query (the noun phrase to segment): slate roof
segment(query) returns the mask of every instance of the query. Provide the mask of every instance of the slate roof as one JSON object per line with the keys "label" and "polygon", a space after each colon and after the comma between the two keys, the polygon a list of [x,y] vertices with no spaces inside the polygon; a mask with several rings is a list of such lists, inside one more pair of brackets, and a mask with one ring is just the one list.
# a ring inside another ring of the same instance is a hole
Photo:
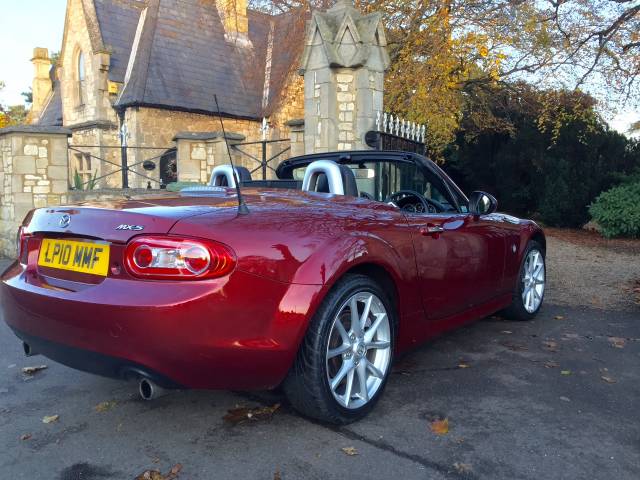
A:
{"label": "slate roof", "polygon": [[60,83],[56,76],[54,66],[50,70],[49,75],[52,82],[52,94],[36,122],[33,122],[40,126],[63,126],[63,121],[62,104]]}
{"label": "slate roof", "polygon": [[61,99],[59,82],[55,82],[54,87],[53,94],[51,98],[37,121],[38,125],[47,126],[63,126],[62,109],[62,101]]}
{"label": "slate roof", "polygon": [[135,0],[121,1],[116,2],[112,0],[94,0],[96,14],[103,42],[111,54],[111,62],[109,76],[112,81],[123,82],[140,14],[145,5],[142,1]]}
{"label": "slate roof", "polygon": [[[293,12],[263,19],[264,23],[274,21],[274,30],[273,47],[268,105],[266,113],[269,114],[278,104],[282,100],[280,96],[290,74],[298,69],[299,59],[303,50],[307,16],[299,12]],[[249,19],[250,23],[252,19],[250,15]],[[257,18],[254,24],[258,23]]]}
{"label": "slate roof", "polygon": [[[297,65],[304,42],[305,18],[297,13],[270,15],[252,10],[248,10],[249,36],[253,48],[239,46],[225,39],[223,26],[214,0],[93,0],[103,46],[111,53],[109,79],[124,84],[115,106],[149,106],[211,114],[215,113],[214,93],[218,95],[221,113],[235,117],[257,119],[270,114],[278,104],[288,76]],[[41,115],[38,125],[62,125],[62,105],[59,85],[56,80],[51,100]],[[272,23],[274,35],[267,106],[263,108],[263,98],[268,39]],[[144,21],[129,78],[125,78],[139,22],[146,7]]]}
{"label": "slate roof", "polygon": [[[279,27],[285,25],[285,16],[271,16],[249,10],[249,38],[254,48],[241,47],[225,39],[223,25],[214,1],[188,0],[147,0],[148,8],[146,12],[138,46],[130,74],[117,101],[117,106],[145,105],[207,113],[215,113],[214,94],[217,94],[222,113],[236,117],[259,118],[266,113],[262,108],[267,39],[271,21],[276,22],[278,35],[286,35]],[[274,99],[284,84],[283,65],[290,66],[292,62],[291,49],[279,47],[274,49],[273,64],[278,66],[272,72],[271,78],[270,99]],[[111,21],[111,16],[104,16],[100,21],[101,26]],[[95,0],[105,2],[109,0]]]}

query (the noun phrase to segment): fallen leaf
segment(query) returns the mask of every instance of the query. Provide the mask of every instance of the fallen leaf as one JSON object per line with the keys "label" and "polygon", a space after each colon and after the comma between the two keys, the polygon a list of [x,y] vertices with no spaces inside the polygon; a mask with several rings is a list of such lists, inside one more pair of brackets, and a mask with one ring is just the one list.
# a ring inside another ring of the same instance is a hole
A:
{"label": "fallen leaf", "polygon": [[135,476],[135,480],[174,480],[178,477],[180,472],[182,469],[182,464],[177,464],[171,468],[171,470],[164,476],[160,471],[156,470],[147,470],[141,474],[136,477]]}
{"label": "fallen leaf", "polygon": [[571,371],[569,370],[563,370],[559,373],[561,373],[561,375],[571,375]]}
{"label": "fallen leaf", "polygon": [[556,315],[554,318],[557,320],[563,320],[564,318],[564,316],[560,315]]}
{"label": "fallen leaf", "polygon": [[344,447],[340,449],[344,452],[342,453],[344,453],[349,456],[353,456],[358,455],[358,453],[355,447]]}
{"label": "fallen leaf", "polygon": [[277,470],[274,474],[273,480],[282,480],[282,478],[280,473],[281,472]]}
{"label": "fallen leaf", "polygon": [[430,427],[432,432],[438,435],[444,435],[448,433],[449,431],[449,422],[447,418],[440,420],[435,420],[431,422]]}
{"label": "fallen leaf", "polygon": [[472,472],[472,465],[463,463],[457,462],[453,464],[453,465],[457,472],[463,474]]}
{"label": "fallen leaf", "polygon": [[102,413],[107,411],[110,410],[116,406],[117,402],[115,401],[105,401],[98,404],[94,407],[94,410],[99,413]]}
{"label": "fallen leaf", "polygon": [[55,414],[57,415],[47,416],[43,417],[42,422],[46,424],[52,423],[58,421],[59,417],[59,415]]}
{"label": "fallen leaf", "polygon": [[567,397],[563,396],[558,397],[560,398],[560,400],[567,402],[568,402],[572,401]]}
{"label": "fallen leaf", "polygon": [[23,441],[28,440],[32,438],[32,435],[28,433],[26,434],[21,435],[20,440]]}
{"label": "fallen leaf", "polygon": [[543,345],[545,349],[552,352],[556,352],[557,350],[558,345],[557,342],[550,340],[548,340],[543,342]]}
{"label": "fallen leaf", "polygon": [[549,361],[544,364],[545,368],[555,368],[559,367],[559,364],[557,362],[553,361]]}
{"label": "fallen leaf", "polygon": [[146,470],[146,471],[136,477],[135,480],[165,480],[165,476],[161,474],[161,472],[157,470]]}
{"label": "fallen leaf", "polygon": [[222,418],[227,422],[235,425],[243,423],[247,421],[267,420],[271,418],[276,411],[280,408],[280,404],[278,403],[271,406],[259,407],[254,408],[240,407],[228,410],[227,414]]}
{"label": "fallen leaf", "polygon": [[617,348],[624,348],[626,341],[624,338],[618,337],[609,337],[608,340],[610,342],[612,347]]}
{"label": "fallen leaf", "polygon": [[603,376],[605,375],[601,376],[601,379],[610,384],[613,384],[618,382],[610,376]]}
{"label": "fallen leaf", "polygon": [[22,368],[22,373],[26,375],[33,375],[38,372],[42,370],[46,369],[49,367],[46,365],[37,365],[39,366],[34,366],[26,367]]}

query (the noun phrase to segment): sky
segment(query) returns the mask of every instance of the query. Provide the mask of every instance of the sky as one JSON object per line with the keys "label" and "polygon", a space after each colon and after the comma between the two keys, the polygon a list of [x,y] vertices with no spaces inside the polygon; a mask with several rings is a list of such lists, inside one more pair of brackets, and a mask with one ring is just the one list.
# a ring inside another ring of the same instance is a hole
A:
{"label": "sky", "polygon": [[66,0],[0,0],[2,11],[0,18],[0,80],[4,81],[5,87],[0,93],[0,103],[7,105],[21,104],[24,100],[20,93],[28,90],[31,85],[33,74],[33,67],[30,61],[33,55],[33,47],[46,47],[51,52],[60,50],[63,32]]}
{"label": "sky", "polygon": [[[0,0],[3,13],[0,17],[0,80],[5,82],[5,87],[0,93],[0,104],[9,105],[22,104],[24,99],[20,94],[30,88],[33,75],[33,67],[30,61],[32,57],[34,47],[46,47],[51,52],[60,50],[62,41],[66,0]],[[632,122],[640,119],[640,112],[636,110],[626,109],[617,114],[614,118],[607,119],[612,127],[625,134]]]}

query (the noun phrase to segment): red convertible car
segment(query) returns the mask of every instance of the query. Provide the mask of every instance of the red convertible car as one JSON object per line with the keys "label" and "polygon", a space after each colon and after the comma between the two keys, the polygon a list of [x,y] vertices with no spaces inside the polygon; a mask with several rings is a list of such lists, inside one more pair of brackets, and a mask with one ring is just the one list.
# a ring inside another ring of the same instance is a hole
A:
{"label": "red convertible car", "polygon": [[[224,389],[268,389],[281,385],[294,407],[308,416],[334,423],[348,423],[364,416],[382,395],[394,356],[444,331],[502,310],[512,319],[532,319],[542,304],[545,285],[545,236],[536,223],[496,212],[496,201],[491,195],[475,191],[468,199],[439,167],[419,154],[387,151],[355,151],[311,155],[288,159],[277,168],[277,180],[251,181],[245,168],[216,167],[210,185],[183,190],[180,195],[36,209],[28,214],[19,231],[19,258],[2,274],[0,287],[2,316],[23,343],[26,355],[41,354],[75,368],[107,376],[138,380],[141,394],[147,400],[167,388]],[[239,211],[236,178],[240,178],[246,211]]]}

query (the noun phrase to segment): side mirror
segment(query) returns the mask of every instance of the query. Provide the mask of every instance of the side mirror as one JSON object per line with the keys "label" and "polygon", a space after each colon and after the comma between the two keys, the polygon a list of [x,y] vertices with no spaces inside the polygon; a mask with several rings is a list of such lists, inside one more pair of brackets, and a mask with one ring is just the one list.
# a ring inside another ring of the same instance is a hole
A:
{"label": "side mirror", "polygon": [[497,200],[491,195],[487,193],[480,191],[474,191],[471,195],[469,201],[469,209],[470,213],[476,216],[481,215],[485,215],[493,213],[497,210]]}

